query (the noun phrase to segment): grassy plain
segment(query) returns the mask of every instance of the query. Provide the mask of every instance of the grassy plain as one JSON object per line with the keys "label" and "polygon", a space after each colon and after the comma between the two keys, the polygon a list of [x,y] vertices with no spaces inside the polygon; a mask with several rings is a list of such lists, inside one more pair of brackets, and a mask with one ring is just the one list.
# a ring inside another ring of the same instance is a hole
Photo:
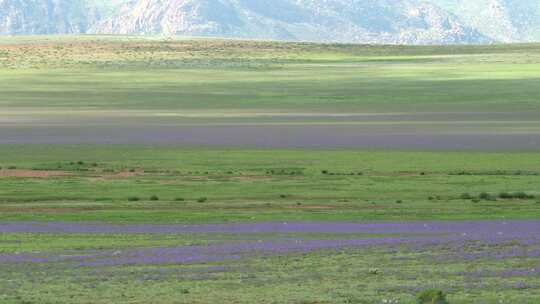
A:
{"label": "grassy plain", "polygon": [[[539,199],[484,201],[474,203],[460,197],[464,192],[476,196],[485,191],[495,196],[502,192],[525,192],[540,196],[537,180],[540,175],[540,160],[537,153],[381,152],[372,151],[292,150],[199,149],[164,146],[69,146],[15,145],[1,147],[3,168],[18,168],[13,170],[3,170],[5,177],[0,178],[0,195],[3,201],[0,218],[4,220],[48,220],[179,223],[242,221],[317,220],[373,221],[381,220],[538,218],[540,210]],[[49,169],[66,175],[35,178],[31,177]],[[152,195],[158,196],[159,201],[150,201]],[[206,202],[197,202],[201,198],[207,198]],[[23,176],[15,176],[20,170]],[[137,197],[139,201],[127,201]]]}
{"label": "grassy plain", "polygon": [[538,110],[537,90],[539,86],[540,46],[536,44],[484,46],[387,46],[321,45],[302,43],[252,42],[229,40],[188,40],[93,37],[66,38],[61,36],[0,39],[0,91],[0,106],[9,107],[68,108],[73,111],[80,109],[134,109],[179,111],[225,111],[235,113],[267,111],[275,112],[326,113],[358,111],[390,112],[398,110],[411,112],[446,111],[503,110]]}
{"label": "grassy plain", "polygon": [[[289,222],[345,222],[484,221],[537,220],[540,216],[540,157],[538,153],[540,101],[540,44],[476,46],[369,46],[198,39],[192,40],[131,37],[46,37],[0,38],[0,143],[0,177],[0,224],[33,225],[27,222],[51,223],[178,224]],[[297,303],[415,303],[416,293],[433,287],[447,291],[450,303],[536,303],[540,295],[540,246],[537,239],[459,241],[421,247],[414,241],[394,246],[373,246],[267,254],[257,253],[217,261],[169,262],[153,263],[168,254],[151,256],[141,264],[88,266],[71,259],[95,255],[116,261],[139,250],[191,250],[197,246],[348,239],[367,240],[389,236],[376,234],[288,233],[278,234],[256,233],[115,233],[17,232],[0,230],[0,303]],[[213,126],[212,133],[230,127],[261,128],[257,136],[268,136],[268,126],[289,126],[279,137],[299,126],[319,130],[334,128],[326,137],[344,138],[343,126],[355,126],[346,132],[363,133],[376,138],[391,134],[390,140],[417,138],[439,139],[457,135],[455,148],[399,144],[392,150],[339,148],[326,139],[315,149],[292,149],[286,144],[264,149],[255,145],[186,146],[172,140],[169,144],[151,145],[133,134],[155,127],[150,136],[158,137],[168,132],[196,137],[180,128]],[[504,140],[457,153],[464,134],[481,143],[496,137]],[[133,130],[112,136],[110,145],[89,144],[92,132],[101,130],[100,137],[120,129]],[[74,138],[79,145],[55,144],[59,138]],[[50,261],[32,260],[32,255],[46,255]],[[119,145],[128,136],[130,145]]]}

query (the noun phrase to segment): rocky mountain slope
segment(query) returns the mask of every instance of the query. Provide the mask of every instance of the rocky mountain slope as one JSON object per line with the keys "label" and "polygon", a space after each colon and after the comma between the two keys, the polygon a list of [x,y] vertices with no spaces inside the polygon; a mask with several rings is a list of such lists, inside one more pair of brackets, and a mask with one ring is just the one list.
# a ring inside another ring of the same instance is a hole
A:
{"label": "rocky mountain slope", "polygon": [[82,33],[86,33],[89,29],[90,25],[100,19],[99,12],[95,10],[93,6],[83,0],[0,0],[0,34],[5,35],[30,34]]}
{"label": "rocky mountain slope", "polygon": [[540,0],[313,0],[89,0],[0,0],[0,35],[30,34],[83,33],[204,36],[304,41],[334,42],[432,44],[539,41],[540,37]]}
{"label": "rocky mountain slope", "polygon": [[94,29],[96,33],[186,35],[232,37],[264,39],[337,42],[434,44],[432,43],[464,43],[485,42],[489,40],[474,29],[461,24],[456,17],[431,4],[414,0],[260,0],[140,0],[125,5],[115,16],[101,23]]}
{"label": "rocky mountain slope", "polygon": [[514,42],[518,41],[523,42],[540,41],[540,0],[434,0],[430,0],[445,9],[457,15],[466,24],[477,29],[482,33],[498,41],[505,42]]}

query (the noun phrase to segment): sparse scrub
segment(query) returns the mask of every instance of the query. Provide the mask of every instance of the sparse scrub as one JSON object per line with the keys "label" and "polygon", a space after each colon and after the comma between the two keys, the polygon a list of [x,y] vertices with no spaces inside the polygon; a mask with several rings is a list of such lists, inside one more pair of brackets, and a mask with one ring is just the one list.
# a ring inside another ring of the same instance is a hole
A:
{"label": "sparse scrub", "polygon": [[493,201],[497,199],[492,195],[486,192],[482,192],[481,194],[480,192],[479,199],[489,201]]}
{"label": "sparse scrub", "polygon": [[377,268],[370,268],[369,270],[368,268],[368,273],[371,275],[376,275],[380,273],[379,269]]}
{"label": "sparse scrub", "polygon": [[468,193],[463,193],[462,195],[461,193],[460,199],[465,200],[470,200],[474,198],[473,196]]}
{"label": "sparse scrub", "polygon": [[499,198],[504,199],[510,199],[512,198],[512,194],[511,194],[507,192],[502,192],[499,194]]}
{"label": "sparse scrub", "polygon": [[499,198],[504,199],[514,199],[521,200],[534,199],[536,195],[532,195],[525,192],[515,192],[513,193],[503,192],[499,194]]}
{"label": "sparse scrub", "polygon": [[517,192],[513,194],[513,196],[514,198],[523,200],[528,199],[534,199],[535,197],[534,195],[530,195],[524,192]]}
{"label": "sparse scrub", "polygon": [[133,202],[140,201],[140,198],[136,196],[131,196],[133,197],[128,197],[128,201]]}
{"label": "sparse scrub", "polygon": [[159,201],[160,200],[158,196],[154,195],[153,194],[150,198],[151,201]]}
{"label": "sparse scrub", "polygon": [[417,303],[420,304],[449,304],[446,294],[442,291],[437,289],[431,289],[419,293],[417,296]]}

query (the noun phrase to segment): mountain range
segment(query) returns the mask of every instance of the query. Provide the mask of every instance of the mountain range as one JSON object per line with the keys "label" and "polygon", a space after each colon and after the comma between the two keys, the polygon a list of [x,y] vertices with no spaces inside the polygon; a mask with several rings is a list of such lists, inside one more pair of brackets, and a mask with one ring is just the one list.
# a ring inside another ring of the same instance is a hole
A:
{"label": "mountain range", "polygon": [[405,44],[451,44],[509,42],[527,42],[540,40],[540,0],[293,0],[0,0],[0,35],[77,34],[87,33],[96,34],[130,34],[180,36],[200,36],[297,41]]}

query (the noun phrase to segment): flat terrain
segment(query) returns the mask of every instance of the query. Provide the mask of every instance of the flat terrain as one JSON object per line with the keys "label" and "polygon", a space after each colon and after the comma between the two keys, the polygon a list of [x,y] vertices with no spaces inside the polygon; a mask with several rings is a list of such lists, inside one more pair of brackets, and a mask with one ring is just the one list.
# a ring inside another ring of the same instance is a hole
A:
{"label": "flat terrain", "polygon": [[385,299],[414,304],[415,294],[430,287],[448,291],[452,303],[505,302],[534,303],[540,287],[539,194],[540,159],[536,153],[434,152],[386,152],[345,150],[207,149],[166,146],[129,146],[3,145],[0,175],[0,268],[7,283],[0,286],[1,299],[6,303],[137,303],[153,302],[172,303],[380,303]]}
{"label": "flat terrain", "polygon": [[433,288],[447,292],[450,303],[537,303],[540,296],[540,100],[540,45],[516,45],[425,47],[338,45],[199,39],[192,40],[131,37],[46,37],[0,38],[0,304],[104,303],[285,303],[290,304],[415,303],[418,292]]}
{"label": "flat terrain", "polygon": [[538,98],[540,59],[540,46],[535,44],[512,45],[431,47],[332,45],[199,39],[195,40],[89,36],[85,37],[29,37],[0,39],[0,144],[22,143],[169,144],[204,146],[249,146],[272,148],[305,147],[429,150],[537,150],[540,142],[540,109]]}

